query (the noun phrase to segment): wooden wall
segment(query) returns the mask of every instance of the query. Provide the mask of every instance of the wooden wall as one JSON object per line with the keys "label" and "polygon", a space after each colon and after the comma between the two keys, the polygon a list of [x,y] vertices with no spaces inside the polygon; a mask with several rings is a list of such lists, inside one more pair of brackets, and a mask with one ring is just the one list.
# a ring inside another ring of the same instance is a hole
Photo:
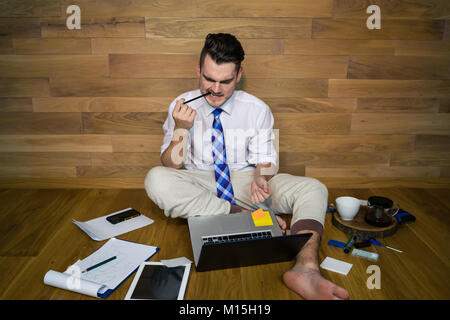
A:
{"label": "wooden wall", "polygon": [[[141,1],[137,0],[26,0],[22,1],[2,0],[0,4],[0,186],[142,187],[145,174],[152,167],[160,164],[159,152],[162,141],[162,127],[170,101],[183,92],[197,88],[195,69],[204,38],[209,32],[228,32],[237,35],[246,50],[245,75],[240,88],[265,100],[271,107],[275,117],[275,127],[280,130],[280,171],[332,180],[342,178],[363,181],[402,178],[417,181],[448,181],[450,174],[450,0],[224,0],[220,1],[196,0]],[[66,25],[66,7],[75,3],[81,7],[81,30],[67,30]],[[368,30],[366,9],[372,3],[381,7],[381,30]]]}

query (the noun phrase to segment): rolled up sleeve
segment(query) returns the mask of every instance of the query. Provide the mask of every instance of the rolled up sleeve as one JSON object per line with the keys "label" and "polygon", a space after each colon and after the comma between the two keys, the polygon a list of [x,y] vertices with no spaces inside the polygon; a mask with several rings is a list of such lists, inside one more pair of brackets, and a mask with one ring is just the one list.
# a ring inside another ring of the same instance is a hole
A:
{"label": "rolled up sleeve", "polygon": [[173,133],[175,125],[174,118],[173,120],[172,114],[174,107],[176,103],[176,99],[170,104],[167,117],[163,125],[163,129],[164,133],[163,143],[161,147],[161,156],[163,153],[168,147],[169,146],[173,136]]}
{"label": "rolled up sleeve", "polygon": [[277,152],[275,146],[275,134],[273,129],[274,119],[272,114],[268,106],[261,113],[257,118],[256,122],[255,135],[250,138],[248,146],[248,161],[250,164],[257,165],[263,163],[271,163],[277,167]]}

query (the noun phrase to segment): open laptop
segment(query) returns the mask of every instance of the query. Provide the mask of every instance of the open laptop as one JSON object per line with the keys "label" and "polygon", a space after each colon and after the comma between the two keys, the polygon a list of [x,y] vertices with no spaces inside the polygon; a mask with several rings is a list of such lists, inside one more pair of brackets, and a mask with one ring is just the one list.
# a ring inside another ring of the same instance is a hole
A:
{"label": "open laptop", "polygon": [[197,271],[204,271],[272,263],[292,260],[308,240],[312,234],[310,233],[283,236],[275,216],[272,211],[267,211],[261,227],[254,224],[259,224],[250,212],[245,212],[230,214],[188,217],[188,223],[195,264]]}

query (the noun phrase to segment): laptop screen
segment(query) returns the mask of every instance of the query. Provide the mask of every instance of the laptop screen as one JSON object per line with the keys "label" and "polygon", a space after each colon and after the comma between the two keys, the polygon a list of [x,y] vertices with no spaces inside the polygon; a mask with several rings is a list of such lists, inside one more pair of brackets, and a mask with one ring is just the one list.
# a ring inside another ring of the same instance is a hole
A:
{"label": "laptop screen", "polygon": [[203,271],[239,267],[287,261],[292,260],[302,248],[309,239],[312,234],[310,233],[292,235],[260,238],[245,239],[232,241],[208,242],[204,243],[201,249],[199,260],[196,267],[196,271]]}

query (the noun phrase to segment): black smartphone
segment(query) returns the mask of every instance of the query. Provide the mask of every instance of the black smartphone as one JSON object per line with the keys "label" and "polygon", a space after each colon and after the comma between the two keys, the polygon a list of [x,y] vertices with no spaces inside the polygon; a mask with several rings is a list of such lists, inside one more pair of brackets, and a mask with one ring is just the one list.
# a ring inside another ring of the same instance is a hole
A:
{"label": "black smartphone", "polygon": [[113,224],[116,224],[124,221],[138,216],[141,215],[139,212],[134,209],[130,209],[126,211],[125,211],[106,217],[106,220]]}

